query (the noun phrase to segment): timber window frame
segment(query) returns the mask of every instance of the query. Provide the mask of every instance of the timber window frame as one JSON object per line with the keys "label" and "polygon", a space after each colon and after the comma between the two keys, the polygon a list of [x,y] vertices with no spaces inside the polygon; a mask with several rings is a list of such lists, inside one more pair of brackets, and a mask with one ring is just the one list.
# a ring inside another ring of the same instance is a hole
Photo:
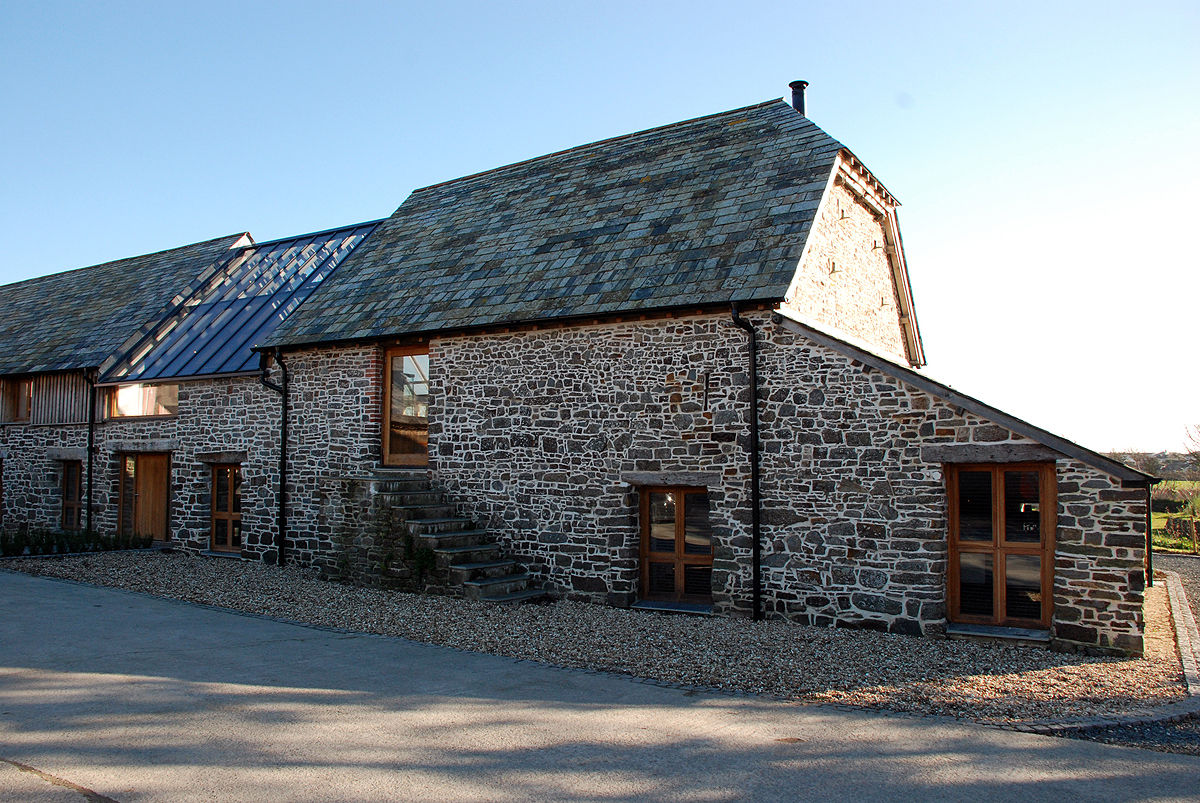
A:
{"label": "timber window frame", "polygon": [[[1053,611],[1054,551],[1057,520],[1056,472],[1054,463],[988,463],[945,465],[949,527],[947,577],[948,617],[951,622],[1009,627],[1049,628]],[[1036,592],[1032,587],[1033,577],[1037,583]],[[1031,537],[1036,529],[1037,541]]]}
{"label": "timber window frame", "polygon": [[83,489],[83,466],[82,461],[74,460],[63,460],[62,465],[61,492],[61,514],[60,523],[61,529],[69,531],[77,531],[82,529]]}
{"label": "timber window frame", "polygon": [[426,343],[412,346],[388,348],[384,350],[383,382],[383,402],[381,432],[381,454],[383,465],[390,466],[422,467],[428,464],[428,414],[431,398],[429,347]]}
{"label": "timber window frame", "polygon": [[241,498],[243,483],[241,463],[229,463],[211,465],[210,549],[215,552],[240,552],[242,547]]}
{"label": "timber window frame", "polygon": [[[685,486],[643,486],[639,488],[640,504],[639,529],[639,596],[641,600],[653,602],[712,604],[712,548],[711,505],[708,488]],[[664,516],[669,505],[671,520],[655,521],[657,517]],[[660,531],[656,533],[655,524],[662,525],[671,532]]]}
{"label": "timber window frame", "polygon": [[33,381],[31,376],[12,377],[0,378],[0,423],[30,423],[31,419]]}

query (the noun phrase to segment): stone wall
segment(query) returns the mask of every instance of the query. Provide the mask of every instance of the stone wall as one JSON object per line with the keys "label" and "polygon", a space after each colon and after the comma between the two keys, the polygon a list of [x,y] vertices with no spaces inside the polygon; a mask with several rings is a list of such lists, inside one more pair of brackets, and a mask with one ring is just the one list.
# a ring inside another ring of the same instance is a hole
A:
{"label": "stone wall", "polygon": [[[763,487],[765,520],[771,523],[766,564],[773,611],[816,624],[843,622],[904,632],[938,632],[945,626],[947,504],[943,471],[947,448],[930,460],[931,447],[970,447],[961,462],[976,462],[991,449],[997,462],[1011,462],[1016,449],[1036,447],[1035,442],[810,340],[787,327],[771,325],[763,357]],[[1052,636],[1061,647],[1078,646],[1140,652],[1146,492],[1140,489],[1121,489],[1119,481],[1102,472],[1057,454],[1056,466],[1058,515]]]}
{"label": "stone wall", "polygon": [[851,191],[839,175],[825,197],[822,208],[813,226],[805,253],[789,291],[785,305],[810,320],[871,345],[876,350],[906,362],[908,358],[900,317],[900,304],[889,259],[883,219]]}
{"label": "stone wall", "polygon": [[[713,607],[723,614],[748,615],[751,611],[747,340],[725,315],[702,315],[685,318],[442,338],[431,343],[430,457],[435,480],[464,513],[489,526],[509,551],[559,596],[625,606],[638,596],[638,485],[650,483],[708,486],[714,539]],[[947,448],[998,451],[1035,447],[1031,441],[827,347],[767,313],[747,314],[759,329],[765,611],[802,622],[936,635],[945,628],[947,502],[943,472]],[[379,465],[383,350],[364,346],[308,350],[290,355],[289,541],[292,559],[337,573],[338,555],[362,547],[373,513],[368,475]],[[209,477],[205,454],[243,451],[245,557],[274,556],[279,398],[251,377],[183,383],[178,416],[105,422],[98,431],[96,515],[99,530],[115,528],[119,454],[128,450],[172,452],[171,533],[187,549],[208,547]],[[1063,647],[1140,649],[1145,493],[1060,454],[1057,464],[1058,504],[1053,637]],[[61,464],[52,454],[85,446],[86,426],[0,426],[6,522],[57,526]]]}
{"label": "stone wall", "polygon": [[[638,488],[626,481],[632,474],[672,474],[680,484],[703,484],[720,477],[709,489],[714,537],[714,606],[719,612],[744,615],[751,613],[749,476],[746,433],[749,398],[744,335],[722,315],[436,340],[431,357],[431,379],[436,403],[430,439],[435,478],[468,513],[487,523],[521,562],[563,597],[625,604],[638,594]],[[917,634],[942,632],[946,618],[947,508],[943,462],[922,455],[926,446],[1033,447],[1035,443],[806,338],[760,314],[752,317],[761,328],[760,375],[765,607],[768,613],[815,624],[855,626]],[[1100,471],[1063,459],[1058,463],[1059,509],[1054,637],[1061,644],[1139,650],[1144,502]]]}
{"label": "stone wall", "polygon": [[[101,533],[117,529],[121,455],[128,453],[165,452],[170,454],[169,534],[177,546],[196,552],[209,549],[212,462],[241,462],[243,478],[242,520],[244,557],[274,559],[277,524],[280,396],[261,385],[257,376],[188,381],[180,384],[178,414],[171,416],[109,419],[97,423],[93,506],[94,528]],[[381,363],[378,348],[312,350],[287,356],[291,385],[288,524],[290,559],[301,564],[334,565],[339,551],[359,537],[369,506],[366,485],[359,478],[378,463],[378,436],[381,413]],[[5,527],[59,528],[63,458],[82,460],[86,485],[87,424],[59,425],[0,424],[0,450],[4,451],[3,500]]]}
{"label": "stone wall", "polygon": [[[126,453],[169,452],[171,473],[168,529],[172,539],[185,549],[202,550],[209,547],[211,499],[211,463],[203,460],[224,452],[221,462],[241,462],[243,475],[243,533],[247,554],[261,554],[273,540],[278,454],[278,396],[259,385],[256,376],[191,381],[180,385],[178,414],[171,416],[110,419],[97,422],[94,454],[93,527],[100,533],[113,533],[117,529],[121,455]],[[10,456],[5,469],[5,506],[9,525],[54,529],[60,525],[62,459],[79,459],[83,465],[85,494],[87,485],[87,424],[67,425],[7,425],[0,428],[0,439]]]}

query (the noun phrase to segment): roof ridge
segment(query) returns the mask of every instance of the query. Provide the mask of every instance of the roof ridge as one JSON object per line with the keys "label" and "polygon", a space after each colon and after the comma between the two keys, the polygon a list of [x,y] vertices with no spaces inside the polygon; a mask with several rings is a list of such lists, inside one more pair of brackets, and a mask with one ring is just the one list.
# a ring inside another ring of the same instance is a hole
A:
{"label": "roof ridge", "polygon": [[97,269],[133,259],[139,259],[167,254],[176,251],[209,245],[225,240],[231,240],[230,246],[242,237],[252,237],[248,231],[216,237],[205,240],[165,249],[109,260],[105,262],[69,269],[32,277],[1,285],[0,289],[6,289],[13,288],[30,283],[68,275],[82,271]]}
{"label": "roof ridge", "polygon": [[264,246],[272,246],[292,240],[296,240],[334,234],[336,232],[344,231],[371,226],[377,226],[389,218],[385,217],[348,225],[332,227],[311,232],[264,241],[251,243],[248,247],[253,248],[260,248]]}
{"label": "roof ridge", "polygon": [[432,189],[463,181],[471,180],[512,168],[555,157],[636,137],[670,128],[689,124],[709,119],[757,109],[779,103],[787,104],[781,97],[721,112],[700,116],[603,139],[503,165],[485,170],[417,188],[412,191],[412,195]]}

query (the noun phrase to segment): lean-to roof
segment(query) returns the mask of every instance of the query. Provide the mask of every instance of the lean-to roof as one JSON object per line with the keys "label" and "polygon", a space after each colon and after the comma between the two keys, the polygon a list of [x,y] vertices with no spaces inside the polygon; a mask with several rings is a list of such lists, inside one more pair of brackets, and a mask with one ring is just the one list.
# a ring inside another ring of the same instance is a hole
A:
{"label": "lean-to roof", "polygon": [[135,327],[156,317],[182,291],[228,256],[231,248],[248,235],[236,234],[172,249],[0,286],[0,375],[98,367],[127,338]]}
{"label": "lean-to roof", "polygon": [[271,338],[268,344],[287,345],[362,339],[534,321],[547,321],[738,301],[779,301],[785,296],[841,145],[783,101],[772,101],[600,142],[417,190]]}

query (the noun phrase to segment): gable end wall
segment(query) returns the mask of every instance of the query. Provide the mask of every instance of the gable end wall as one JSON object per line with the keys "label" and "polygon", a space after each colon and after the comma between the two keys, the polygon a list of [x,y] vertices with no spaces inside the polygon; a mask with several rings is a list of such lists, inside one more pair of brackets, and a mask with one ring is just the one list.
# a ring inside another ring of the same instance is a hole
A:
{"label": "gable end wall", "polygon": [[799,265],[784,305],[803,317],[871,345],[873,349],[909,361],[900,316],[901,307],[888,254],[887,221],[853,192],[839,171],[825,195],[821,210],[809,236],[804,256]]}

